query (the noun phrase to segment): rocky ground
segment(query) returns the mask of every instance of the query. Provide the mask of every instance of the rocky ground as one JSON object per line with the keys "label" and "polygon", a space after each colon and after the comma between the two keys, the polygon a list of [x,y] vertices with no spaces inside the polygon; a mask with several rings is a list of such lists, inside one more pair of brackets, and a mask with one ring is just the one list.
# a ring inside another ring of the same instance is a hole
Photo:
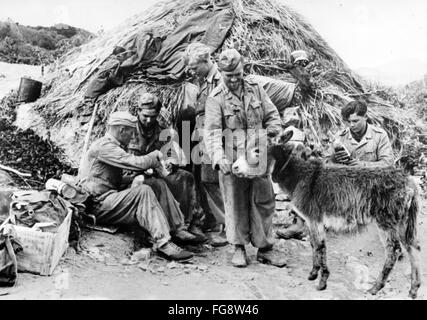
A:
{"label": "rocky ground", "polygon": [[[196,248],[188,248],[195,252],[196,256],[192,263],[184,264],[166,261],[154,255],[151,259],[132,262],[130,258],[135,247],[134,239],[130,233],[121,233],[111,234],[95,231],[84,231],[81,241],[82,250],[78,253],[73,249],[69,248],[51,277],[46,277],[20,272],[18,284],[12,289],[1,289],[2,299],[177,299],[325,299],[329,300],[354,299],[407,299],[410,282],[410,268],[408,256],[397,263],[385,288],[375,297],[365,293],[381,269],[385,256],[376,228],[372,224],[365,233],[353,237],[329,235],[328,242],[328,261],[331,272],[327,290],[320,292],[315,289],[316,283],[308,281],[307,277],[311,267],[311,249],[308,241],[290,240],[277,240],[276,247],[288,258],[288,266],[282,269],[261,264],[256,261],[256,250],[250,246],[248,252],[251,265],[244,269],[233,268],[229,263],[232,252],[231,246],[220,248],[213,248],[207,245]],[[425,249],[427,242],[427,201],[423,198],[423,206],[418,223],[421,246]],[[418,299],[427,299],[427,284],[420,287]],[[427,261],[427,252],[422,249],[421,262]],[[285,215],[286,210],[280,211],[274,221],[279,222],[280,215]],[[425,284],[427,272],[423,270],[423,278]]]}

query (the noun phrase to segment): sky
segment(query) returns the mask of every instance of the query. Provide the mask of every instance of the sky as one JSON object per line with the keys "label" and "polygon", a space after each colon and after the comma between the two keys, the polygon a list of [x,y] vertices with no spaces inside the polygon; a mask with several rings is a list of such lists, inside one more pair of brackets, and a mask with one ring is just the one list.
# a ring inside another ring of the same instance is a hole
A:
{"label": "sky", "polygon": [[[398,61],[411,60],[422,62],[427,65],[427,0],[276,0],[290,6],[306,18],[351,68],[356,69],[371,67]],[[156,0],[14,0],[0,0],[0,21],[4,21],[8,18],[25,25],[38,25],[49,26],[60,22],[83,28],[96,33],[99,29],[109,30],[133,15],[141,12],[157,2]]]}

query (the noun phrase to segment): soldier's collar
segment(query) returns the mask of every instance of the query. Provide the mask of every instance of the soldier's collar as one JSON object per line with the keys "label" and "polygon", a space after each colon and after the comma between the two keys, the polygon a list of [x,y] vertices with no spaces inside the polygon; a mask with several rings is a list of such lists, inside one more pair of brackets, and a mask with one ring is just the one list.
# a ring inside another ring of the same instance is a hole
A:
{"label": "soldier's collar", "polygon": [[367,128],[364,138],[369,139],[367,140],[372,139],[373,136],[372,127],[371,125],[367,123]]}
{"label": "soldier's collar", "polygon": [[208,74],[206,78],[206,81],[210,83],[212,83],[214,79],[220,79],[220,74],[218,70],[218,67],[216,63],[213,63],[213,65]]}

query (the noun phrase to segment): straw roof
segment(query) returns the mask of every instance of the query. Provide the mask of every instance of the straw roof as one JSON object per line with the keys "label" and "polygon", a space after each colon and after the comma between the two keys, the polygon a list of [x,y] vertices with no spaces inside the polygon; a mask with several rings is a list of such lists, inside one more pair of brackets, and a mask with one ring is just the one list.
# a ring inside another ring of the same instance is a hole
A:
{"label": "straw roof", "polygon": [[[320,145],[339,128],[342,123],[340,108],[346,103],[356,98],[363,98],[369,103],[370,109],[369,114],[372,121],[383,125],[393,138],[394,146],[399,147],[400,129],[405,123],[394,106],[390,102],[374,93],[366,92],[361,79],[350,70],[344,62],[316,31],[298,14],[288,7],[277,3],[272,0],[232,0],[232,10],[235,17],[233,24],[221,48],[214,53],[215,58],[222,49],[234,47],[245,57],[245,67],[247,72],[268,76],[289,81],[298,82],[289,70],[290,55],[292,51],[301,49],[309,52],[313,61],[307,69],[314,89],[309,91],[299,90],[294,103],[300,106],[300,116],[312,142]],[[68,53],[51,69],[44,94],[31,108],[44,119],[44,128],[38,127],[40,133],[49,128],[51,139],[64,149],[70,159],[78,162],[93,106],[84,103],[84,94],[90,81],[96,76],[96,72],[117,45],[126,46],[136,35],[154,30],[163,37],[167,37],[189,17],[193,14],[198,6],[211,2],[206,0],[169,0],[157,4],[142,14],[134,16],[117,28]],[[137,68],[132,73],[123,86],[111,90],[98,98],[99,107],[91,140],[103,134],[108,115],[114,110],[118,110],[132,108],[137,97],[143,92],[152,92],[158,95],[164,106],[175,116],[181,104],[182,98],[182,83],[178,81],[163,83],[146,78],[141,69]]]}

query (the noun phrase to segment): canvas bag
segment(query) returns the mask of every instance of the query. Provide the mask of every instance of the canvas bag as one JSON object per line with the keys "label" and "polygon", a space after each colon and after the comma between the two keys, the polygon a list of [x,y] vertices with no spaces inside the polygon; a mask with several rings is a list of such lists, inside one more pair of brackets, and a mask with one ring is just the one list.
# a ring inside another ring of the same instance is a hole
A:
{"label": "canvas bag", "polygon": [[18,271],[18,265],[16,257],[16,253],[17,253],[23,250],[22,246],[16,238],[15,229],[10,225],[3,224],[0,228],[0,287],[10,287],[15,285],[17,279]]}
{"label": "canvas bag", "polygon": [[32,228],[36,223],[41,224],[50,224],[44,227],[43,231],[55,232],[59,227],[68,214],[68,210],[72,209],[72,205],[67,201],[58,195],[57,191],[47,190],[41,191],[17,191],[13,193],[11,206],[10,209],[10,215],[13,219],[12,222],[21,225]]}

